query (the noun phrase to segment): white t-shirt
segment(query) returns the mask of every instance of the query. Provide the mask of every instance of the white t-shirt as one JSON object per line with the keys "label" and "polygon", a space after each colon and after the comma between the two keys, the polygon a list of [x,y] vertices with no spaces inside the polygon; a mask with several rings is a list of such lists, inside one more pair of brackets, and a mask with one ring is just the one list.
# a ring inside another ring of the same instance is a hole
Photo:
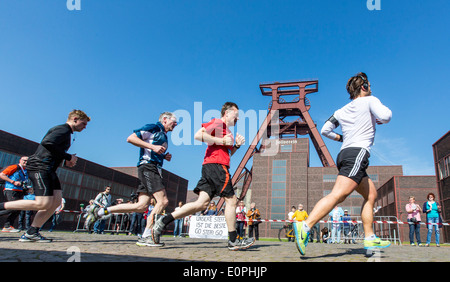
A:
{"label": "white t-shirt", "polygon": [[291,220],[292,220],[294,213],[294,211],[293,213],[292,211],[288,213],[288,219]]}
{"label": "white t-shirt", "polygon": [[357,98],[335,112],[331,118],[322,126],[321,134],[331,139],[335,139],[336,134],[333,130],[341,125],[343,137],[343,143],[341,149],[342,150],[349,147],[354,147],[363,148],[370,152],[370,149],[373,144],[376,129],[374,128],[377,121],[381,123],[388,123],[391,119],[392,115],[392,111],[381,103],[379,99],[373,96],[366,96]]}

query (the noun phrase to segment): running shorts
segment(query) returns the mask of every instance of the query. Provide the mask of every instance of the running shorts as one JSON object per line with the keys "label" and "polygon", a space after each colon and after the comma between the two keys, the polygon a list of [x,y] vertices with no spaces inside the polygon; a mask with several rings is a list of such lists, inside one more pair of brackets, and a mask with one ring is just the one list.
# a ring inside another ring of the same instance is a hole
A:
{"label": "running shorts", "polygon": [[52,171],[28,171],[28,176],[32,183],[32,186],[34,190],[35,196],[54,196],[53,190],[61,190],[61,185],[56,172]]}
{"label": "running shorts", "polygon": [[138,177],[140,181],[137,191],[138,193],[143,192],[141,193],[146,193],[150,195],[165,188],[162,181],[162,176],[156,164],[152,163],[146,163],[148,164],[143,164],[138,167]]}
{"label": "running shorts", "polygon": [[202,165],[202,176],[194,190],[195,193],[198,194],[202,191],[206,192],[209,196],[212,200],[215,196],[226,197],[231,197],[235,194],[231,183],[231,179],[229,171],[227,166],[221,164],[213,163],[210,163]]}
{"label": "running shorts", "polygon": [[362,148],[352,147],[343,149],[338,155],[337,160],[337,167],[339,171],[339,175],[342,175],[352,179],[359,185],[364,177],[368,177],[366,170],[369,164],[369,160],[370,154],[366,149]]}

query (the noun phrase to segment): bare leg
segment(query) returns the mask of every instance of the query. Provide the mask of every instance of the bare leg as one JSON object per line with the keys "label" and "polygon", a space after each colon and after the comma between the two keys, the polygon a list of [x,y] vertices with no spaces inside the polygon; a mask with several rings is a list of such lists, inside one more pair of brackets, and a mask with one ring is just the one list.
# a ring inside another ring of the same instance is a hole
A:
{"label": "bare leg", "polygon": [[225,198],[225,203],[226,203],[224,215],[225,215],[226,222],[227,224],[228,232],[231,232],[236,231],[236,213],[237,199],[235,195],[231,197]]}
{"label": "bare leg", "polygon": [[353,192],[358,186],[356,182],[349,178],[341,175],[338,175],[336,182],[332,190],[332,192],[323,198],[315,205],[313,210],[305,221],[308,227],[312,228],[315,224],[328,214],[335,206],[345,200],[345,198]]}
{"label": "bare leg", "polygon": [[139,212],[145,212],[150,202],[151,197],[148,194],[144,193],[139,193],[138,200],[138,202],[134,203],[126,203],[113,206],[107,208],[110,213],[118,213]]}
{"label": "bare leg", "polygon": [[42,227],[48,219],[52,216],[55,211],[55,210],[61,203],[62,195],[62,191],[60,190],[55,190],[53,196],[43,196],[40,198],[47,198],[47,199],[43,201],[48,205],[44,208],[38,211],[34,217],[33,221],[31,225],[33,227]]}
{"label": "bare leg", "polygon": [[147,223],[146,228],[151,228],[153,224],[153,220],[155,215],[161,214],[163,210],[167,207],[168,203],[167,195],[165,189],[153,193],[153,197],[155,198],[156,202],[156,204],[149,216],[147,218]]}
{"label": "bare leg", "polygon": [[35,200],[20,200],[8,202],[4,204],[5,209],[10,210],[31,210],[38,211],[34,217],[33,221],[31,226],[36,227],[41,227],[53,214],[56,208],[61,204],[61,200],[62,194],[61,190],[55,190],[53,196],[36,196]]}
{"label": "bare leg", "polygon": [[191,202],[184,205],[179,209],[173,212],[172,216],[176,219],[182,218],[189,215],[195,214],[196,212],[205,210],[208,206],[208,205],[211,200],[209,196],[206,192],[202,191],[200,191],[198,199],[194,202]]}
{"label": "bare leg", "polygon": [[368,237],[374,234],[373,229],[373,209],[374,203],[377,197],[377,193],[376,188],[371,179],[365,176],[361,182],[356,191],[363,196],[364,200],[361,211],[361,215],[365,236]]}

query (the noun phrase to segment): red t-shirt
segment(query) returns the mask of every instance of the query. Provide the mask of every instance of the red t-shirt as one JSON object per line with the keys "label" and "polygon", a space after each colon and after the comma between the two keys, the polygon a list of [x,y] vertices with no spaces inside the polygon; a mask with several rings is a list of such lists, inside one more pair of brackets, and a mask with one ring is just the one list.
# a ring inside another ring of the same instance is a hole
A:
{"label": "red t-shirt", "polygon": [[[203,164],[214,163],[225,165],[229,167],[230,163],[230,152],[233,146],[226,146],[213,144],[208,146],[206,150]],[[227,127],[225,123],[220,119],[212,119],[210,122],[202,124],[202,127],[206,129],[206,132],[214,137],[222,138],[231,132]],[[232,135],[233,142],[234,144],[234,139]]]}

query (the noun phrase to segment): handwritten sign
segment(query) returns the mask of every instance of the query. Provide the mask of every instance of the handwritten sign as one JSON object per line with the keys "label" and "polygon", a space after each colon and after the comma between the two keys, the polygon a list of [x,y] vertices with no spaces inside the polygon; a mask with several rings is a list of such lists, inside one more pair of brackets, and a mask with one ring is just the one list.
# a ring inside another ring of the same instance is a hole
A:
{"label": "handwritten sign", "polygon": [[220,239],[228,239],[228,231],[226,222],[224,216],[193,216],[190,218],[189,237],[194,238]]}

